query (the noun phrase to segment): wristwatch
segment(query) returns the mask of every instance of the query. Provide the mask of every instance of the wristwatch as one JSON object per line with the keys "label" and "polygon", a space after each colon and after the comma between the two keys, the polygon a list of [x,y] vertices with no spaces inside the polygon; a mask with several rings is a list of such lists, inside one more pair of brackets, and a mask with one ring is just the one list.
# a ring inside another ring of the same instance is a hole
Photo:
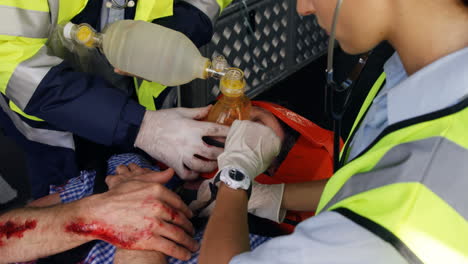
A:
{"label": "wristwatch", "polygon": [[236,189],[242,189],[246,191],[249,199],[252,191],[252,182],[250,178],[248,177],[244,171],[238,168],[230,167],[226,167],[228,168],[223,168],[216,176],[214,183],[215,184],[220,181],[224,182],[229,188]]}

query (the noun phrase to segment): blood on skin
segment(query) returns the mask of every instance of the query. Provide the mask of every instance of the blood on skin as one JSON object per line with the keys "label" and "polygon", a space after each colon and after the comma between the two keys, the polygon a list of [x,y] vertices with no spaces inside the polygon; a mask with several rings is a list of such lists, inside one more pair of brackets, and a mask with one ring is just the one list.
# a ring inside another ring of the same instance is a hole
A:
{"label": "blood on skin", "polygon": [[145,207],[146,206],[151,206],[155,208],[161,208],[164,212],[170,216],[170,220],[171,222],[175,220],[178,216],[178,212],[173,209],[161,203],[155,203],[157,200],[150,196],[149,196],[143,201],[142,205]]}
{"label": "blood on skin", "polygon": [[134,232],[130,234],[115,230],[116,228],[103,223],[97,221],[93,221],[90,223],[86,223],[82,220],[78,220],[71,223],[65,226],[66,232],[74,233],[79,235],[90,236],[94,238],[106,241],[112,244],[123,248],[132,249],[137,249],[132,246],[140,239],[144,237],[148,237],[148,234],[151,234],[151,227],[148,228],[148,230]]}
{"label": "blood on skin", "polygon": [[171,219],[171,221],[174,221],[175,220],[177,216],[177,212],[173,209],[172,208],[164,207],[163,210],[164,208],[166,212],[170,215]]}
{"label": "blood on skin", "polygon": [[[12,221],[8,221],[4,223],[0,223],[0,239],[4,237],[8,239],[12,237],[22,238],[24,233],[28,230],[30,230],[35,229],[37,225],[37,221],[35,220],[27,220],[23,224],[19,224]],[[0,242],[0,246],[3,245],[3,241],[1,239]]]}

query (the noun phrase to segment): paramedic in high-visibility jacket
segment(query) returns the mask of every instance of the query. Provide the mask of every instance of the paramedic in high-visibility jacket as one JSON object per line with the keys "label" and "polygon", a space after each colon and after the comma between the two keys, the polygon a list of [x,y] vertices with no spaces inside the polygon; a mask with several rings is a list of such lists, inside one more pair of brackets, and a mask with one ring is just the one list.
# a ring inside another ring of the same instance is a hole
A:
{"label": "paramedic in high-visibility jacket", "polygon": [[[208,171],[217,167],[214,161],[222,149],[206,146],[200,138],[205,135],[227,135],[227,128],[218,125],[193,121],[204,117],[208,108],[192,109],[176,109],[156,111],[174,101],[174,92],[159,84],[118,75],[98,50],[84,51],[78,49],[76,53],[61,54],[60,58],[54,54],[56,44],[51,36],[56,26],[70,21],[77,23],[87,23],[100,31],[108,24],[121,19],[131,19],[148,21],[172,28],[185,34],[199,47],[207,43],[213,35],[213,25],[223,8],[229,4],[231,0],[185,0],[176,2],[172,0],[76,0],[72,1],[58,0],[6,0],[0,2],[0,125],[8,136],[13,137],[26,150],[33,199],[47,194],[50,184],[62,184],[65,180],[77,176],[78,170],[75,160],[75,136],[100,144],[127,150],[136,146],[174,169],[181,178],[193,178],[200,172]],[[139,103],[129,98],[136,93]],[[200,160],[196,155],[206,158]]]}
{"label": "paramedic in high-visibility jacket", "polygon": [[[217,158],[219,166],[217,200],[202,241],[199,263],[233,264],[282,263],[386,263],[390,264],[417,263],[468,263],[468,207],[466,191],[468,182],[468,0],[343,0],[337,22],[336,37],[344,51],[354,54],[366,52],[386,39],[397,51],[384,65],[384,73],[370,90],[340,156],[342,167],[330,178],[325,187],[302,199],[305,205],[314,206],[317,202],[310,199],[319,192],[321,196],[317,208],[317,215],[299,224],[292,235],[273,238],[250,252],[247,221],[247,207],[252,179],[261,173],[278,152],[279,140],[268,127],[248,121],[235,121],[228,135],[224,153]],[[297,9],[301,15],[316,14],[319,24],[329,32],[337,0],[298,0]]]}

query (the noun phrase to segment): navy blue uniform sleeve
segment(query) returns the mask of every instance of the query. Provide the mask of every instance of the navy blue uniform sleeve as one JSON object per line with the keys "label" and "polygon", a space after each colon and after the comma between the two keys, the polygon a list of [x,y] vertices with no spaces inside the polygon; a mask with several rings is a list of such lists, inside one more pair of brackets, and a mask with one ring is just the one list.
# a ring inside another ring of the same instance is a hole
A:
{"label": "navy blue uniform sleeve", "polygon": [[185,2],[179,2],[174,5],[173,16],[166,17],[160,18],[153,20],[153,24],[154,23],[167,27],[185,34],[198,48],[206,44],[211,40],[213,33],[213,27],[211,21],[206,14],[205,14],[197,8]]}
{"label": "navy blue uniform sleeve", "polygon": [[[62,63],[52,68],[38,86],[24,111],[29,114],[43,119],[56,128],[68,131],[97,143],[117,146],[127,149],[132,147],[144,115],[145,109],[123,92],[114,88],[101,77],[74,71],[66,62]],[[191,39],[198,48],[210,41],[213,34],[213,29],[210,19],[205,14],[195,7],[185,2],[179,2],[174,5],[173,16],[156,19],[153,22],[181,32]]]}
{"label": "navy blue uniform sleeve", "polygon": [[145,111],[144,107],[131,99],[129,95],[112,87],[112,85],[100,77],[74,71],[66,62],[62,63],[52,68],[41,82],[25,108],[25,112],[45,120],[50,124],[56,127],[70,132],[100,144],[117,146],[127,149],[132,147],[142,121]]}

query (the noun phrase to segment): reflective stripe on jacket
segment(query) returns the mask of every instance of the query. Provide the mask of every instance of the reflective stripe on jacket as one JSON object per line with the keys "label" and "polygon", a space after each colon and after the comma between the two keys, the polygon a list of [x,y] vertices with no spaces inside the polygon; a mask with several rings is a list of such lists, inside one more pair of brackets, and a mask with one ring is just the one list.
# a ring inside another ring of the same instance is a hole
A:
{"label": "reflective stripe on jacket", "polygon": [[[8,97],[11,109],[27,118],[37,121],[42,120],[23,112],[35,90],[49,70],[62,62],[60,58],[47,54],[46,42],[50,33],[56,25],[70,20],[84,9],[88,0],[67,1],[61,0],[17,1],[8,0],[0,3],[0,17],[10,23],[0,23],[0,40],[6,41],[2,46],[2,50],[6,56],[2,56],[3,63],[0,69],[0,91]],[[136,19],[151,21],[158,18],[172,15],[173,1],[140,0],[136,9]],[[162,91],[159,85],[153,83],[152,87],[158,87]]]}
{"label": "reflective stripe on jacket", "polygon": [[[144,80],[139,80],[135,77],[135,87],[139,103],[144,106],[148,110],[156,110],[156,106],[153,98],[157,98],[167,87],[161,84]],[[185,0],[183,1],[197,8],[210,18],[212,26],[213,26],[220,13],[226,6],[230,4],[232,0]],[[152,5],[154,10],[157,6],[157,2],[159,1],[151,0],[143,5],[139,2],[137,6],[137,10],[134,20],[141,20],[150,22],[157,18],[153,15],[158,13],[155,11],[150,12]]]}
{"label": "reflective stripe on jacket", "polygon": [[[64,131],[72,131],[83,137],[104,145],[120,145],[126,148],[132,146],[143,115],[143,109],[128,101],[129,97],[119,92],[101,78],[96,78],[88,74],[74,71],[70,64],[57,57],[49,55],[45,45],[47,38],[55,25],[80,16],[84,11],[87,18],[91,4],[84,0],[70,1],[48,0],[29,1],[23,0],[6,0],[0,3],[0,40],[0,90],[4,96],[0,96],[2,109],[15,121],[15,125],[29,140],[49,145],[74,149],[72,134]],[[141,6],[147,6],[156,1],[140,0],[135,9],[140,9],[136,14],[140,19],[151,20],[156,18],[164,20],[170,26],[173,21],[179,30],[183,30],[187,35],[199,37],[205,20],[201,12],[195,14],[194,9],[187,8],[183,9],[177,20],[174,16],[164,17],[171,14],[172,1],[167,1],[164,9],[161,4],[165,1],[157,1],[162,10],[159,15],[156,8],[142,9]],[[143,97],[154,104],[154,99],[163,89],[146,89],[149,96]],[[187,19],[201,19],[196,23],[192,23],[188,29],[184,28]],[[212,28],[201,34],[211,36]],[[15,112],[19,113],[23,117],[15,117]],[[200,43],[206,40],[194,38]],[[144,89],[139,89],[140,97]],[[39,122],[41,118],[48,122]],[[149,82],[149,86],[155,85]]]}
{"label": "reflective stripe on jacket", "polygon": [[[468,138],[466,134],[468,127],[468,98],[462,97],[456,105],[431,112],[390,125],[365,150],[342,167],[329,181],[322,195],[318,211],[331,210],[338,212],[375,234],[395,247],[409,263],[468,263],[468,209],[465,192],[468,185],[467,168],[468,152]],[[366,100],[353,127],[355,130],[381,86],[375,85]],[[347,148],[345,147],[340,158],[345,159]],[[381,76],[377,83],[382,83],[386,76]]]}
{"label": "reflective stripe on jacket", "polygon": [[[39,121],[40,119],[27,115],[23,111],[41,81],[51,68],[63,62],[60,58],[47,54],[46,42],[50,33],[57,23],[69,20],[83,9],[88,1],[40,0],[36,1],[18,0],[4,0],[0,5],[0,17],[4,22],[0,23],[0,44],[1,50],[0,54],[2,62],[0,69],[0,92],[8,98],[10,108],[28,118]],[[74,149],[74,145],[71,133],[57,131],[48,135],[48,130],[38,129],[31,127],[19,118],[13,118],[15,125],[28,139],[50,145],[70,148]],[[7,102],[1,97],[1,105],[5,112],[11,112],[6,106]],[[60,2],[66,3],[66,6],[60,4]]]}

